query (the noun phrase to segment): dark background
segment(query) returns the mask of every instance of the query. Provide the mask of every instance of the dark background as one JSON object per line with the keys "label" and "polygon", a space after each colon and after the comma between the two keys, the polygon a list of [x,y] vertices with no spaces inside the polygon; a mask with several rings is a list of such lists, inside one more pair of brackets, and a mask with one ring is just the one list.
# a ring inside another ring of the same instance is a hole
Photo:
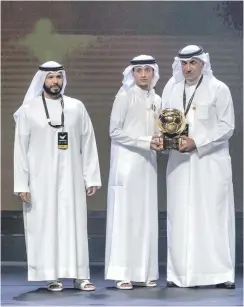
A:
{"label": "dark background", "polygon": [[[65,65],[68,79],[66,94],[79,99],[84,103],[91,117],[97,138],[103,187],[88,203],[90,250],[93,261],[103,261],[105,218],[110,146],[108,131],[110,114],[114,97],[121,85],[123,71],[132,57],[141,54],[149,54],[155,56],[160,68],[160,79],[156,87],[156,92],[161,95],[163,87],[171,76],[171,67],[174,57],[179,49],[189,44],[199,44],[209,53],[214,75],[229,86],[233,97],[236,120],[236,131],[230,142],[230,149],[232,158],[237,228],[238,259],[241,259],[242,243],[243,182],[242,178],[243,160],[243,46],[242,33],[243,21],[242,17],[243,5],[241,1],[208,1],[122,2],[98,2],[20,1],[2,2],[2,114],[2,245],[2,261],[25,261],[23,229],[21,213],[21,203],[13,194],[13,158],[14,124],[12,115],[21,104],[28,87],[40,64],[49,60],[58,61]],[[166,225],[165,221],[166,197],[165,172],[167,157],[159,157],[159,186],[160,236],[162,250],[166,244]],[[165,251],[160,256],[160,261],[165,262]],[[19,256],[13,253],[14,247],[20,250]],[[95,256],[95,251],[99,249],[101,256]]]}

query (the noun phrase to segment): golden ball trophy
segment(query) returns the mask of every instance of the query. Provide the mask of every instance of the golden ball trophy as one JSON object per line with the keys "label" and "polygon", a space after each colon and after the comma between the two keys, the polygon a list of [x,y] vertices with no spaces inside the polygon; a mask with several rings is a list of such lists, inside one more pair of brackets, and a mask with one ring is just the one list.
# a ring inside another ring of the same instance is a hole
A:
{"label": "golden ball trophy", "polygon": [[179,150],[179,148],[182,144],[182,140],[181,136],[184,135],[188,136],[188,124],[186,123],[186,119],[184,115],[184,113],[177,109],[170,108],[166,108],[160,112],[158,117],[157,120],[157,124],[159,132],[159,137],[163,139],[163,149],[161,150]]}

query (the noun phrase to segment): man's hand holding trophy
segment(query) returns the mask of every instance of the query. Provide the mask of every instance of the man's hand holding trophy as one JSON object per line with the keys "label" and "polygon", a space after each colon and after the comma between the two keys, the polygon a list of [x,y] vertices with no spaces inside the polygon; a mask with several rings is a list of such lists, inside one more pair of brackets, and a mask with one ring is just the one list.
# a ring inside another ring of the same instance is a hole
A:
{"label": "man's hand holding trophy", "polygon": [[163,149],[163,138],[159,135],[155,135],[152,137],[151,144],[151,149],[155,150],[156,151],[162,151]]}
{"label": "man's hand holding trophy", "polygon": [[186,119],[184,115],[180,110],[171,108],[166,109],[162,110],[157,119],[157,125],[159,131],[155,137],[155,139],[158,143],[158,150],[163,151],[173,150],[177,150],[181,152],[189,152],[193,151],[196,147],[194,140],[188,137],[188,124],[186,123]]}

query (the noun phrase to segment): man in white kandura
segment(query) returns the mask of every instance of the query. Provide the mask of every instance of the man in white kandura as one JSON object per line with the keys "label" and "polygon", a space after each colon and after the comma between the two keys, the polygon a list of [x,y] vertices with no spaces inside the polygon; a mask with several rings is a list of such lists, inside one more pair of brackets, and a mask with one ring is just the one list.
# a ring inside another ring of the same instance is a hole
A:
{"label": "man in white kandura", "polygon": [[157,171],[156,150],[161,148],[158,137],[155,137],[156,127],[155,119],[161,107],[161,98],[155,94],[154,88],[159,78],[158,66],[154,58],[150,56],[142,55],[134,58],[124,72],[123,85],[116,96],[113,106],[110,123],[111,151],[110,169],[108,189],[107,215],[105,271],[105,279],[115,280],[117,289],[127,290],[133,288],[133,283],[148,287],[155,287],[158,276],[158,210],[157,187]]}
{"label": "man in white kandura", "polygon": [[212,73],[209,56],[200,46],[190,45],[180,50],[173,64],[173,76],[166,85],[162,97],[162,108],[176,108],[185,113],[189,127],[189,136],[183,136],[183,144],[179,151],[170,151],[167,169],[167,204],[168,214],[167,218],[168,246],[167,275],[168,286],[191,287],[197,286],[212,285],[223,288],[234,288],[235,256],[235,219],[231,161],[228,142],[234,132],[234,114],[232,98],[228,86],[214,77]]}
{"label": "man in white kandura", "polygon": [[82,102],[76,99],[63,95],[67,83],[64,68],[58,63],[51,61],[40,66],[38,71],[34,77],[26,94],[23,104],[14,115],[16,123],[14,151],[14,192],[19,195],[23,203],[23,209],[28,267],[28,281],[48,281],[48,291],[60,291],[64,288],[59,278],[74,278],[73,284],[75,288],[88,291],[96,289],[89,281],[89,265],[87,227],[87,211],[86,196],[92,196],[101,185],[99,163],[93,126],[85,107]]}

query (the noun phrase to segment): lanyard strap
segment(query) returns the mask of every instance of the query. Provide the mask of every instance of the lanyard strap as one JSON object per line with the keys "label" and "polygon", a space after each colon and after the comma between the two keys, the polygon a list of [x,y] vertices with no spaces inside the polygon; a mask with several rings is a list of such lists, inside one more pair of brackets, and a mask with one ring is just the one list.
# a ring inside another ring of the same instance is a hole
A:
{"label": "lanyard strap", "polygon": [[64,111],[63,113],[64,108],[64,104],[62,94],[61,97],[61,105],[62,109],[61,118],[61,125],[52,125],[51,122],[49,114],[47,107],[46,101],[44,95],[44,93],[42,93],[42,98],[45,111],[47,120],[48,120],[48,124],[52,127],[55,128],[59,128],[64,127]]}
{"label": "lanyard strap", "polygon": [[185,116],[186,116],[189,110],[193,100],[195,93],[197,89],[200,85],[203,79],[203,74],[198,82],[196,87],[188,103],[187,108],[185,111],[186,103],[186,97],[185,88],[186,80],[184,85],[183,100],[183,105],[185,112]]}

